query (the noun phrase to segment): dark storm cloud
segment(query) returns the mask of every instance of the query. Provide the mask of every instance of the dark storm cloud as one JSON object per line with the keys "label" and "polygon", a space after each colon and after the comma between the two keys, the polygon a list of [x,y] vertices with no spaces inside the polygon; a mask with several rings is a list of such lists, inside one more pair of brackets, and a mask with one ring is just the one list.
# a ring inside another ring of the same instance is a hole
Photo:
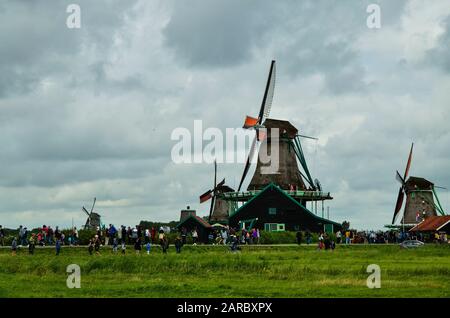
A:
{"label": "dark storm cloud", "polygon": [[2,58],[0,62],[0,97],[10,95],[27,93],[35,89],[37,84],[44,78],[54,76],[61,78],[71,70],[73,60],[79,55],[81,50],[93,45],[99,50],[106,50],[114,40],[114,33],[122,25],[126,9],[132,6],[134,2],[112,1],[106,3],[87,1],[77,1],[81,8],[82,29],[69,29],[66,25],[67,14],[65,9],[73,1],[40,1],[14,1],[4,5],[0,13],[2,24],[2,32],[0,32],[0,54]]}
{"label": "dark storm cloud", "polygon": [[[0,94],[0,223],[15,227],[19,222],[31,225],[59,222],[63,225],[85,222],[81,208],[97,196],[99,209],[106,220],[116,223],[131,224],[141,219],[170,221],[179,218],[179,210],[187,205],[197,209],[199,215],[207,215],[209,206],[198,204],[198,196],[212,186],[213,169],[211,164],[173,164],[171,158],[171,133],[175,127],[186,127],[192,132],[194,120],[203,119],[203,127],[233,128],[241,126],[244,115],[256,115],[260,105],[270,60],[277,59],[277,83],[271,117],[289,120],[304,133],[319,137],[318,145],[305,140],[304,147],[311,172],[335,198],[329,203],[332,219],[339,221],[347,219],[357,228],[380,228],[390,221],[398,185],[395,180],[395,170],[403,170],[411,141],[417,143],[411,172],[445,186],[450,186],[448,159],[450,135],[448,131],[450,81],[448,77],[448,19],[445,25],[446,31],[434,44],[433,38],[440,21],[446,21],[438,2],[421,11],[419,1],[379,1],[382,11],[382,29],[370,31],[366,26],[368,1],[213,1],[80,1],[83,28],[74,31],[66,28],[66,5],[72,1],[13,1],[0,3],[1,30]],[[225,176],[228,186],[237,187],[243,168],[242,164],[219,164],[219,179]],[[418,43],[415,35],[425,33]],[[420,26],[425,20],[427,33]]]}
{"label": "dark storm cloud", "polygon": [[210,1],[195,0],[190,2],[178,1],[173,2],[173,13],[164,31],[167,45],[172,48],[177,56],[191,66],[212,68],[233,66],[243,63],[252,57],[252,48],[262,46],[261,39],[265,32],[274,23],[272,10],[277,10],[277,3],[270,1],[241,1],[237,0],[227,1],[214,0]]}

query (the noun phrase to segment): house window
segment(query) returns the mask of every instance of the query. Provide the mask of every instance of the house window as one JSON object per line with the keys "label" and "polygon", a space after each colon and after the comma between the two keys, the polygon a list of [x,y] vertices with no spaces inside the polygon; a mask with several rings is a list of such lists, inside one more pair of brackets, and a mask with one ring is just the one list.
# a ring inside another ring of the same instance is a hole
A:
{"label": "house window", "polygon": [[272,232],[277,230],[277,224],[275,223],[265,223],[264,227],[266,232]]}
{"label": "house window", "polygon": [[268,232],[278,232],[285,231],[285,224],[269,223],[265,223],[264,226],[264,230]]}
{"label": "house window", "polygon": [[269,215],[276,215],[277,211],[277,209],[275,208],[268,208],[268,211]]}

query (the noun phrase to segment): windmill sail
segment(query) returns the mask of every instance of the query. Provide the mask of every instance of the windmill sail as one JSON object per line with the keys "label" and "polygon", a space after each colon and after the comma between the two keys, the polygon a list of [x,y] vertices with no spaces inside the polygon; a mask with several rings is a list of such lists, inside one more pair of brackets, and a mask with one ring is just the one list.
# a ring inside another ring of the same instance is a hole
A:
{"label": "windmill sail", "polygon": [[404,188],[405,181],[407,178],[410,168],[411,165],[413,148],[414,144],[412,143],[408,158],[408,159],[403,178],[402,179],[400,175],[397,170],[396,178],[402,183],[402,186],[400,187],[399,192],[397,199],[393,217],[392,222],[392,224],[394,224],[398,214],[403,204],[404,194],[405,189]]}
{"label": "windmill sail", "polygon": [[[260,109],[259,113],[258,120],[254,126],[262,124],[265,118],[269,116],[273,100],[275,84],[275,73],[276,69],[274,60],[272,60],[263,98]],[[243,173],[238,189],[239,192],[248,172],[256,148],[256,144],[259,139],[259,134],[257,129],[256,135],[252,143],[249,154],[247,158]],[[250,116],[247,116],[245,127]]]}

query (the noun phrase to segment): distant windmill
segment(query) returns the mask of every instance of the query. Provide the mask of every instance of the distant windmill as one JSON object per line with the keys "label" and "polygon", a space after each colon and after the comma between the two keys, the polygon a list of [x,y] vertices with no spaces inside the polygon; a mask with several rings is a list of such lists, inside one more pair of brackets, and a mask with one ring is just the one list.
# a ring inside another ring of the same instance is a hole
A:
{"label": "distant windmill", "polygon": [[212,188],[200,196],[200,203],[206,202],[211,198],[210,212],[209,210],[208,222],[225,222],[228,217],[229,206],[231,203],[226,201],[222,199],[220,195],[227,192],[233,192],[234,190],[229,187],[225,185],[225,178],[219,183],[217,185],[217,164],[215,160],[214,165],[214,183]]}
{"label": "distant windmill", "polygon": [[396,179],[401,184],[398,195],[392,221],[393,225],[403,205],[404,199],[406,195],[406,201],[401,224],[416,224],[420,222],[425,218],[429,216],[436,216],[438,211],[441,215],[445,215],[445,213],[436,194],[435,188],[439,188],[431,182],[423,178],[410,176],[408,179],[408,174],[410,169],[414,144],[412,144],[409,155],[404,175],[403,178],[397,170],[396,175]]}
{"label": "distant windmill", "polygon": [[83,205],[82,210],[87,214],[88,218],[85,225],[85,229],[97,229],[101,224],[100,216],[98,213],[94,212],[93,212],[96,201],[96,199],[95,197],[93,203],[90,213]]}

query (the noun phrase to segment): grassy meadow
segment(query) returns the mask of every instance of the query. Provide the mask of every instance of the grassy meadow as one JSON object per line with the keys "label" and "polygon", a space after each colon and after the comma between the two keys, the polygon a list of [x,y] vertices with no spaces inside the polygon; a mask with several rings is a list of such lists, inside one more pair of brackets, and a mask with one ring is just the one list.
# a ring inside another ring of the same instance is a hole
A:
{"label": "grassy meadow", "polygon": [[[244,246],[240,252],[232,253],[225,246],[185,246],[179,256],[172,245],[167,255],[162,254],[159,247],[154,247],[149,256],[143,251],[137,256],[129,246],[126,255],[113,255],[111,249],[103,248],[101,255],[89,255],[85,247],[72,248],[64,246],[59,256],[55,256],[53,248],[36,248],[35,255],[28,255],[28,250],[23,248],[13,257],[9,248],[0,249],[0,297],[450,297],[450,246],[429,245],[416,249],[406,250],[394,245],[381,245],[371,246],[363,245],[339,246],[333,251],[317,251],[314,246]],[[73,263],[81,266],[81,289],[69,289],[66,285],[66,266]],[[369,264],[378,264],[381,268],[381,289],[370,289],[365,285],[368,274],[365,270]]]}

